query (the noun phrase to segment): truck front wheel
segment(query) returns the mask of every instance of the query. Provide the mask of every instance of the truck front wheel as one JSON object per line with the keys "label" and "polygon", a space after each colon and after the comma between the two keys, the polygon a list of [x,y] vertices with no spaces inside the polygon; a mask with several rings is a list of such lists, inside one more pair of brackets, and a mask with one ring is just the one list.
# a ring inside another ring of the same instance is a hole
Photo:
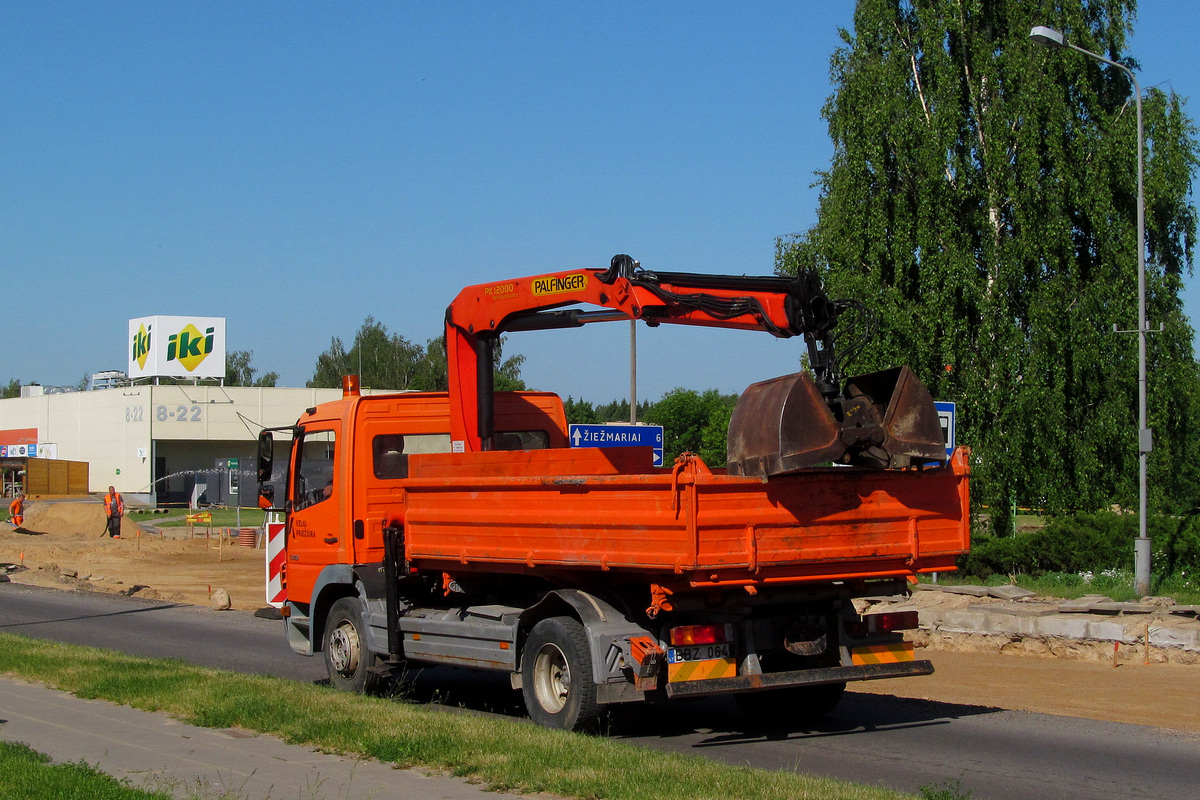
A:
{"label": "truck front wheel", "polygon": [[366,647],[366,632],[363,622],[358,598],[348,597],[337,600],[330,609],[326,622],[323,645],[324,658],[331,685],[340,690],[358,693],[370,692],[378,687],[379,678],[367,670],[373,659]]}
{"label": "truck front wheel", "polygon": [[538,622],[530,632],[522,654],[522,688],[525,704],[532,720],[542,726],[557,729],[576,730],[585,726],[599,715],[596,686],[594,682],[586,633],[581,623],[571,617],[553,617]]}

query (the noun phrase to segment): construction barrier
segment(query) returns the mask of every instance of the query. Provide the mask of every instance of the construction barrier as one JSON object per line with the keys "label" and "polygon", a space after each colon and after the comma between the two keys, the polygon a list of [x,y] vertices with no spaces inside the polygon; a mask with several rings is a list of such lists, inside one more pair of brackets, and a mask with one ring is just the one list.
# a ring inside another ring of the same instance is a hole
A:
{"label": "construction barrier", "polygon": [[266,602],[273,607],[282,607],[286,599],[286,592],[283,582],[283,570],[286,559],[284,525],[282,515],[276,512],[268,512],[264,521],[266,536],[265,561],[266,571]]}

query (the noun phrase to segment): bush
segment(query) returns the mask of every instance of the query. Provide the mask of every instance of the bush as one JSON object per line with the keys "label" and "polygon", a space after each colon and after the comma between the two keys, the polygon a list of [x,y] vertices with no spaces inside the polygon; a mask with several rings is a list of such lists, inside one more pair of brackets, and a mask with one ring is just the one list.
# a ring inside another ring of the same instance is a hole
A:
{"label": "bush", "polygon": [[[1135,514],[1095,513],[1078,513],[1052,519],[1041,530],[983,541],[959,560],[960,573],[985,579],[994,574],[1010,575],[1019,574],[1039,576],[1054,572],[1078,575],[1082,572],[1102,573],[1106,570],[1133,570],[1133,542],[1138,532],[1138,519]],[[1157,516],[1148,519],[1148,533],[1153,541],[1155,568],[1163,574],[1173,574],[1176,570],[1200,568],[1200,531],[1194,517],[1172,518]]]}

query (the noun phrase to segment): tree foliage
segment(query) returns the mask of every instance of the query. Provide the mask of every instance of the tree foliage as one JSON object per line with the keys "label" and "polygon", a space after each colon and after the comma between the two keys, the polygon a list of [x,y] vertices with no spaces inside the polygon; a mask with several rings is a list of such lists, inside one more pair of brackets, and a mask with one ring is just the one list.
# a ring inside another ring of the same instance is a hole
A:
{"label": "tree foliage", "polygon": [[[568,422],[574,424],[599,424],[611,422],[628,422],[630,418],[630,400],[619,400],[615,399],[606,404],[594,405],[588,401],[576,400],[569,396],[564,403]],[[650,401],[644,400],[638,403],[638,409],[637,420],[644,420],[652,405]]]}
{"label": "tree foliage", "polygon": [[[359,375],[363,388],[410,389],[425,391],[445,391],[448,387],[447,361],[444,335],[430,340],[423,346],[410,342],[398,334],[389,333],[384,324],[368,316],[357,333],[353,344],[348,351],[339,337],[332,338],[330,348],[318,356],[312,379],[307,382],[308,387],[338,388],[344,375]],[[519,374],[525,356],[517,355],[503,358],[503,338],[494,347],[495,371],[495,388],[499,391],[514,391],[527,389]]]}
{"label": "tree foliage", "polygon": [[20,397],[21,384],[20,380],[13,378],[0,390],[0,399],[7,399]]}
{"label": "tree foliage", "polygon": [[[1113,501],[1132,506],[1136,497],[1137,337],[1112,332],[1136,327],[1136,128],[1131,84],[1124,74],[1074,52],[1041,48],[1027,38],[1032,25],[1054,26],[1079,46],[1136,67],[1123,51],[1135,9],[1134,0],[1095,0],[1074,4],[1012,0],[858,0],[853,27],[830,63],[835,92],[824,109],[835,151],[829,170],[821,174],[818,223],[806,234],[779,241],[777,268],[786,273],[812,267],[822,272],[831,295],[858,298],[878,311],[881,325],[862,371],[903,363],[913,368],[939,399],[957,401],[959,442],[974,447],[976,500],[1005,507],[1012,501],[1054,509],[1096,508]],[[1179,297],[1182,277],[1191,269],[1196,223],[1190,180],[1197,161],[1196,133],[1180,98],[1153,88],[1145,99],[1148,319],[1166,329],[1148,338],[1150,425],[1155,431],[1150,481],[1158,507],[1196,499],[1199,375]]]}
{"label": "tree foliage", "polygon": [[724,466],[726,459],[726,439],[730,418],[737,399],[737,395],[722,395],[714,388],[701,393],[690,389],[678,388],[668,392],[644,414],[647,422],[664,426],[664,464],[669,464],[682,452],[695,452],[710,466]]}
{"label": "tree foliage", "polygon": [[278,373],[272,371],[266,373],[258,379],[253,378],[258,370],[252,365],[253,351],[247,351],[235,350],[228,353],[226,357],[226,374],[224,383],[228,386],[242,386],[275,387],[279,377]]}

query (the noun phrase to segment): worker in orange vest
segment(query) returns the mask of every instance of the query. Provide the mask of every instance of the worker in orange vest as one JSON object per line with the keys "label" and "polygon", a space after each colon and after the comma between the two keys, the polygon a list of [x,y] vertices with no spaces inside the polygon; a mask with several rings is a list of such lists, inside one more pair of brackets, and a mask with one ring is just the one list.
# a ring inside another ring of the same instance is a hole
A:
{"label": "worker in orange vest", "polygon": [[104,504],[107,521],[107,529],[111,538],[121,538],[121,521],[124,510],[123,499],[111,484],[104,498]]}
{"label": "worker in orange vest", "polygon": [[12,501],[9,508],[11,520],[11,524],[16,528],[20,528],[23,523],[23,510],[25,495],[20,492]]}

